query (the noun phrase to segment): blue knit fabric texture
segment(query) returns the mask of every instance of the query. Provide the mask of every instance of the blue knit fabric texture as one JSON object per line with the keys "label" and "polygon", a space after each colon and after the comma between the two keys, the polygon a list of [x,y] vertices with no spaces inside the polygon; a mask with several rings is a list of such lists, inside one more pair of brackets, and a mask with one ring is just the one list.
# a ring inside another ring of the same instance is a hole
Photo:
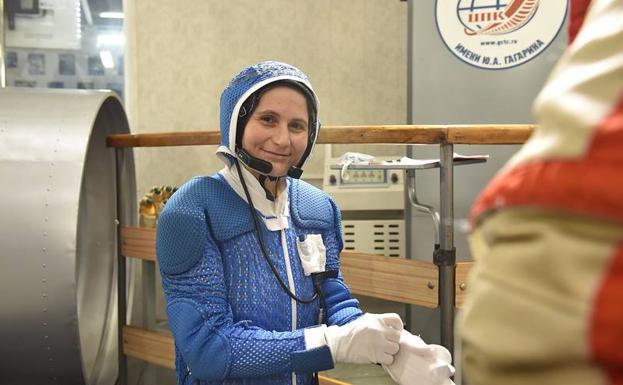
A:
{"label": "blue knit fabric texture", "polygon": [[[176,370],[179,384],[291,384],[292,372],[296,371],[297,385],[312,384],[310,370],[326,369],[327,355],[317,350],[306,352],[303,329],[319,323],[319,300],[309,304],[296,304],[296,318],[294,326],[291,300],[279,285],[262,254],[247,204],[239,197],[220,175],[194,178],[183,186],[170,198],[159,220],[156,244],[170,326],[176,343]],[[295,292],[299,297],[310,298],[314,293],[312,280],[304,274],[296,246],[297,237],[307,234],[321,234],[327,250],[327,269],[338,271],[341,246],[339,214],[329,196],[305,182],[289,179],[291,216],[290,227],[284,230]],[[341,325],[362,314],[339,275],[324,282],[331,323]],[[282,245],[282,231],[269,231],[260,220],[261,233],[269,256],[283,282],[288,282],[287,267]]]}

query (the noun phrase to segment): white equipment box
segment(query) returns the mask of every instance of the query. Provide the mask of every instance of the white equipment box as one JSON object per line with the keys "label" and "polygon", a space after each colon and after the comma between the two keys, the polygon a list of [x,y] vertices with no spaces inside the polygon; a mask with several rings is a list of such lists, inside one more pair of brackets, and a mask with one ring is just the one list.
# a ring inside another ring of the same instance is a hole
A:
{"label": "white equipment box", "polygon": [[338,158],[327,158],[325,164],[325,173],[323,179],[323,190],[333,197],[342,213],[342,226],[344,242],[344,250],[398,257],[405,257],[404,224],[404,171],[383,169],[365,170],[347,169],[343,178],[341,170],[330,169],[330,165],[340,164]]}

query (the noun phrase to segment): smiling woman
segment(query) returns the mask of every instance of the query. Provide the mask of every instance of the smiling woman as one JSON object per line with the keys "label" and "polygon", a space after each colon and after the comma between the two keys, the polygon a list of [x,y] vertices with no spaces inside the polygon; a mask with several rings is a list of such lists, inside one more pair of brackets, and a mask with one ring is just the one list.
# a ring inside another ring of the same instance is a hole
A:
{"label": "smiling woman", "polygon": [[[178,384],[317,384],[316,372],[332,368],[335,363],[382,364],[400,384],[413,383],[414,374],[405,369],[434,363],[434,376],[421,383],[427,385],[447,384],[453,371],[446,349],[431,350],[418,338],[405,331],[397,314],[363,314],[342,278],[339,259],[342,244],[340,211],[327,194],[298,179],[313,148],[319,129],[317,98],[307,78],[300,70],[285,63],[263,62],[245,69],[232,80],[221,96],[221,145],[216,152],[226,165],[216,176],[194,178],[172,195],[160,217],[157,230],[157,251],[170,326],[176,343],[176,368]],[[430,354],[416,354],[412,348],[416,345]]]}

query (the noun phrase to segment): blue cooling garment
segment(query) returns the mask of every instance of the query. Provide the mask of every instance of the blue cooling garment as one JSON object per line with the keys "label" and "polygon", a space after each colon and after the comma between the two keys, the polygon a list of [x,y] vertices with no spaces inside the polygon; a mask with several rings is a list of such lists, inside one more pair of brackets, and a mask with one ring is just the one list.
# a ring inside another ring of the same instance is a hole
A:
{"label": "blue cooling garment", "polygon": [[[330,369],[333,364],[328,346],[306,351],[303,329],[319,324],[319,301],[308,304],[297,303],[293,311],[292,301],[279,285],[260,249],[249,208],[220,175],[194,178],[179,189],[168,202],[159,220],[157,236],[157,251],[170,324],[175,340],[178,384],[291,384],[294,371],[297,384],[311,384],[311,372]],[[335,273],[339,271],[339,253],[342,248],[339,211],[329,196],[307,183],[288,178],[290,206],[289,228],[270,232],[260,219],[260,226],[269,257],[283,281],[291,286],[299,298],[310,298],[314,293],[311,277],[305,276],[297,251],[296,239],[309,234],[320,234],[326,247],[326,270]],[[322,285],[328,308],[328,323],[341,325],[361,316],[361,310],[338,274],[336,278],[326,278]],[[284,237],[289,257],[288,263],[283,250]],[[291,283],[288,278],[287,264],[291,269]]]}

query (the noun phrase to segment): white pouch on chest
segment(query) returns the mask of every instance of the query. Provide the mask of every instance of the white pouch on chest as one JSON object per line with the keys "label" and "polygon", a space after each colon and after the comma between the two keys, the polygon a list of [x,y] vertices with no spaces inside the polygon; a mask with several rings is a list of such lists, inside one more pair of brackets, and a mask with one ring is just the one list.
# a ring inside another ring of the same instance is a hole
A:
{"label": "white pouch on chest", "polygon": [[320,234],[308,234],[304,240],[302,241],[297,238],[297,247],[304,271],[305,275],[308,276],[313,273],[325,272],[326,254],[326,249]]}

